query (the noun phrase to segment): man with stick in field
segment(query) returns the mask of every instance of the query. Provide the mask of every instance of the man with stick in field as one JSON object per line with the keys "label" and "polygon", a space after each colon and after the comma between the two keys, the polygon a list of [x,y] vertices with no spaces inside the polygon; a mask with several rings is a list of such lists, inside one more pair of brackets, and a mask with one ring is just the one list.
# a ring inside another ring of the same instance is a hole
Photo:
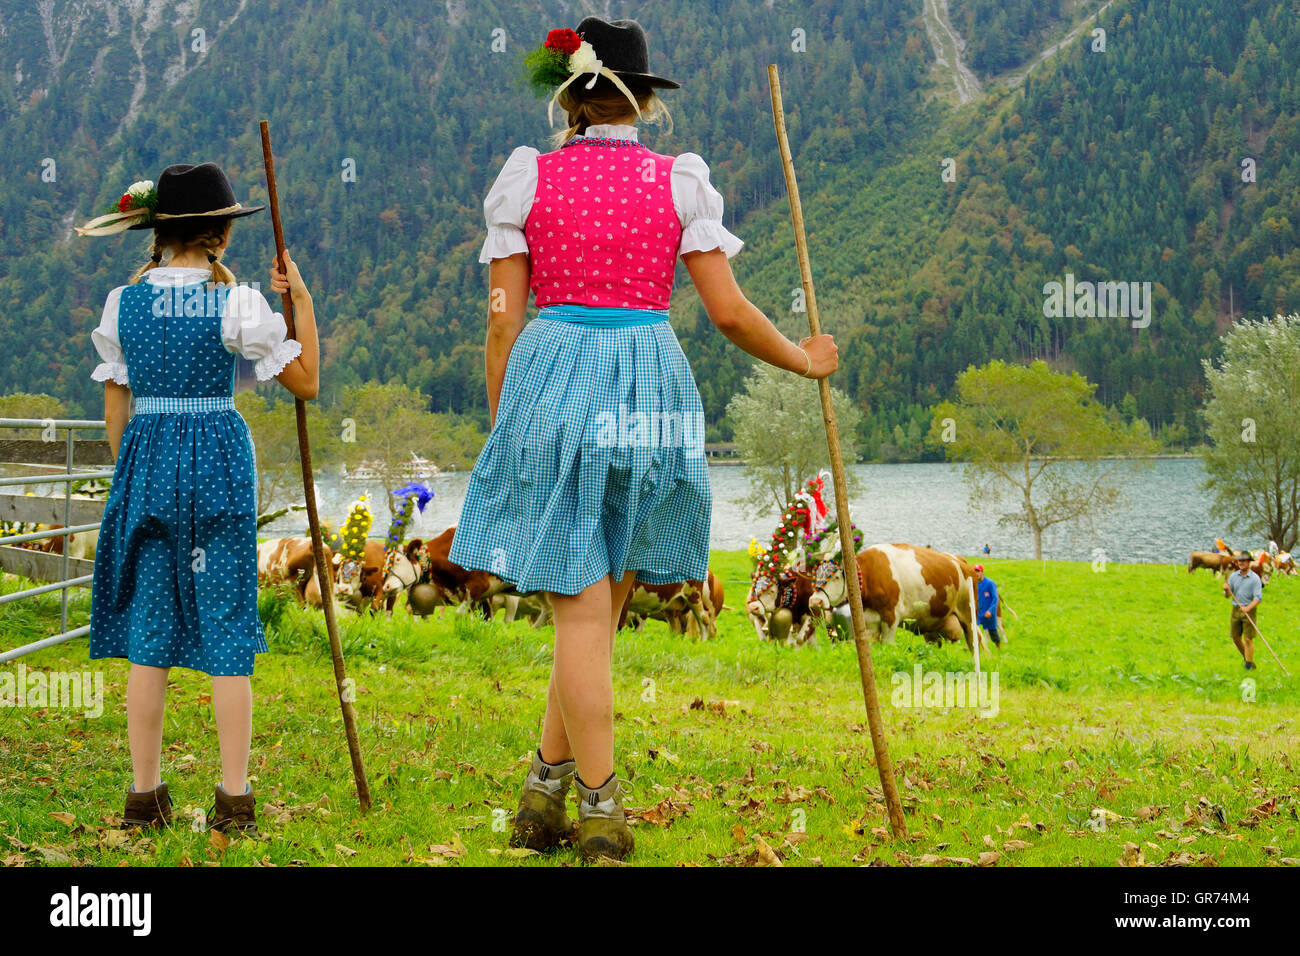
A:
{"label": "man with stick in field", "polygon": [[1001,601],[996,584],[992,579],[985,576],[983,564],[976,564],[973,568],[973,579],[978,593],[978,624],[987,631],[995,646],[1002,646],[1002,637],[999,628]]}
{"label": "man with stick in field", "polygon": [[1233,601],[1230,623],[1230,635],[1234,643],[1243,656],[1246,670],[1255,670],[1253,633],[1256,629],[1256,610],[1262,599],[1262,583],[1258,575],[1251,569],[1252,557],[1248,552],[1241,551],[1235,557],[1236,570],[1227,577],[1224,584],[1224,594]]}

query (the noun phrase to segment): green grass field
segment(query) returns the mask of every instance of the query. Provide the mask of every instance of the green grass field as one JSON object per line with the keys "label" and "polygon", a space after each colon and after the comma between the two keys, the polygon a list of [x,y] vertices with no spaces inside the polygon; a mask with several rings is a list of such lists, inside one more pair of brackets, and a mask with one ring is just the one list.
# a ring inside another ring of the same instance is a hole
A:
{"label": "green grass field", "polygon": [[[1289,755],[1300,754],[1300,678],[1287,680],[1258,641],[1252,698],[1239,655],[1227,637],[1228,603],[1209,574],[1176,567],[1021,562],[985,562],[1019,619],[1008,618],[1010,645],[983,658],[998,679],[997,714],[983,718],[974,708],[900,707],[891,700],[896,672],[969,670],[964,647],[932,648],[910,633],[874,650],[883,712],[910,833],[904,841],[889,837],[851,642],[792,649],[760,643],[739,611],[724,611],[715,642],[672,637],[661,623],[619,636],[615,661],[617,766],[630,783],[637,865],[756,864],[778,858],[786,865],[916,864],[921,865],[1300,865],[1300,784]],[[552,630],[459,617],[344,619],[344,640],[375,807],[366,817],[357,811],[321,617],[268,590],[262,601],[272,653],[258,658],[252,763],[262,837],[220,846],[180,817],[172,830],[132,840],[112,828],[130,778],[124,708],[126,662],[89,662],[84,639],[27,657],[26,668],[103,671],[106,701],[98,720],[68,709],[0,708],[0,857],[6,865],[576,865],[573,849],[523,857],[509,852],[507,825],[539,731],[551,656]],[[168,696],[164,772],[178,810],[208,809],[219,769],[207,678],[177,670]],[[1288,667],[1300,675],[1300,579],[1278,579],[1267,588],[1259,622]],[[57,629],[57,600],[4,609],[3,647],[12,647]],[[713,555],[732,608],[741,604],[749,569],[743,551]],[[86,621],[89,601],[81,599],[73,623]]]}

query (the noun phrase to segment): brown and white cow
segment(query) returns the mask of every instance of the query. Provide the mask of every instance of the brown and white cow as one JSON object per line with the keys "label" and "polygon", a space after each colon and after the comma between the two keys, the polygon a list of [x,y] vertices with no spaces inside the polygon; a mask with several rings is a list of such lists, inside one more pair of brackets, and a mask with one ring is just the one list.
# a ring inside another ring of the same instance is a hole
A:
{"label": "brown and white cow", "polygon": [[1217,575],[1232,566],[1232,555],[1224,553],[1214,552],[1194,551],[1189,555],[1188,574],[1200,568],[1209,569]]}
{"label": "brown and white cow", "polygon": [[300,600],[305,601],[305,590],[315,568],[312,540],[308,537],[286,537],[270,539],[257,543],[258,563],[258,581],[260,586],[269,586],[284,581],[291,583],[296,588]]}
{"label": "brown and white cow", "polygon": [[[335,571],[335,596],[345,605],[357,610],[367,609],[375,611],[385,604],[391,613],[398,593],[415,578],[406,556],[398,551],[388,563],[383,542],[372,540],[366,542],[361,569],[350,582],[338,578],[341,555],[330,552]],[[322,603],[320,584],[316,572],[312,540],[308,537],[289,537],[268,540],[258,543],[258,581],[263,586],[286,580],[294,586],[300,599],[309,606],[320,607]]]}
{"label": "brown and white cow", "polygon": [[[405,554],[400,551],[393,553],[391,563],[383,541],[371,539],[365,543],[360,567],[350,577],[346,577],[341,553],[333,553],[332,560],[335,571],[334,593],[336,598],[358,611],[367,610],[374,612],[383,607],[391,613],[399,593],[410,583],[414,582],[415,574]],[[314,573],[305,588],[305,598],[308,605],[320,607],[322,602],[319,581]]]}
{"label": "brown and white cow", "polygon": [[672,634],[684,634],[694,637],[717,637],[716,619],[723,606],[724,594],[722,583],[710,569],[707,573],[708,586],[699,580],[656,585],[638,581],[629,592],[621,610],[619,627],[632,626],[640,631],[646,619],[665,620]]}
{"label": "brown and white cow", "polygon": [[522,593],[496,575],[484,571],[467,569],[450,560],[449,555],[454,538],[455,526],[451,526],[438,536],[427,540],[415,539],[406,546],[406,555],[415,567],[418,584],[421,588],[428,585],[432,590],[422,591],[420,603],[424,613],[436,605],[458,605],[463,610],[474,609],[490,621],[498,610],[503,610],[505,621],[512,621],[521,616],[529,617],[537,628],[551,621],[552,611],[549,599],[541,592]]}
{"label": "brown and white cow", "polygon": [[[898,626],[905,620],[915,622],[920,633],[928,639],[938,636],[953,641],[963,636],[970,651],[975,652],[975,640],[983,647],[987,646],[983,631],[976,626],[976,606],[971,566],[958,556],[908,544],[874,544],[858,553],[857,562],[867,623],[877,640],[893,643]],[[809,599],[810,614],[820,614],[829,621],[833,610],[847,599],[847,584],[841,571],[819,586]]]}
{"label": "brown and white cow", "polygon": [[812,636],[819,616],[809,614],[809,601],[816,588],[813,576],[788,570],[777,579],[766,573],[756,573],[752,579],[745,601],[745,613],[760,639],[781,641],[791,645],[802,644]]}

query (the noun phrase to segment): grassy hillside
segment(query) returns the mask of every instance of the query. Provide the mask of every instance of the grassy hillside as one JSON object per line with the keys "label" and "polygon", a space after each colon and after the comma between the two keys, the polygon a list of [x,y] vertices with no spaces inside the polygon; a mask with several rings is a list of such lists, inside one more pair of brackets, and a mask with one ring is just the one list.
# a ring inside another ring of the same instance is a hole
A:
{"label": "grassy hillside", "polygon": [[[658,624],[619,637],[615,665],[617,766],[631,782],[638,865],[721,865],[758,863],[760,838],[789,865],[943,864],[981,860],[998,865],[1112,865],[1123,859],[1151,864],[1266,865],[1300,861],[1300,789],[1291,763],[1300,743],[1300,693],[1260,648],[1253,701],[1243,700],[1241,663],[1226,635],[1227,608],[1214,580],[1176,567],[1111,565],[1101,574],[1082,563],[994,562],[988,568],[1021,618],[1008,621],[1011,644],[983,661],[998,674],[998,713],[894,705],[895,673],[964,671],[970,658],[955,647],[934,650],[910,634],[874,652],[882,702],[910,834],[906,842],[888,839],[851,644],[839,643],[794,649],[761,644],[737,611],[723,612],[720,639],[705,644],[672,637]],[[551,631],[461,618],[345,621],[349,673],[358,681],[360,730],[377,807],[364,819],[356,811],[320,617],[267,592],[263,601],[273,652],[260,658],[255,678],[254,765],[264,838],[220,849],[185,825],[146,839],[122,841],[109,829],[130,773],[122,707],[126,667],[104,664],[107,705],[97,721],[56,710],[0,710],[0,833],[7,841],[5,864],[574,865],[574,851],[516,859],[495,825],[511,813],[540,722],[550,659]],[[206,679],[178,670],[168,694],[164,770],[178,807],[207,809],[219,767]],[[1281,579],[1268,587],[1259,622],[1293,670],[1300,658],[1284,624],[1300,611],[1300,581]],[[733,607],[741,602],[748,563],[741,552],[713,556]],[[82,642],[27,659],[30,667],[70,670],[90,667]]]}

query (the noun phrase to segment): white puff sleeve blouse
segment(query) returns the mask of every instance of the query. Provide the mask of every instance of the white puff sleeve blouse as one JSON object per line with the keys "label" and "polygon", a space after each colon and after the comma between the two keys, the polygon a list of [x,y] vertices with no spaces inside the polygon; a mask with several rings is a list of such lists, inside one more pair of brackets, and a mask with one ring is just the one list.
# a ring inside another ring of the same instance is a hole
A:
{"label": "white puff sleeve blouse", "polygon": [[[723,198],[711,183],[708,166],[698,154],[688,152],[679,155],[673,163],[670,184],[674,206],[682,231],[678,254],[721,248],[730,259],[739,252],[745,243],[723,226]],[[483,202],[488,234],[478,258],[481,263],[529,251],[523,229],[535,197],[538,180],[538,149],[521,145],[512,152]],[[586,136],[637,140],[637,129],[634,125],[614,124],[589,125]]]}
{"label": "white puff sleeve blouse", "polygon": [[222,339],[225,348],[255,362],[254,373],[258,382],[268,380],[279,374],[291,362],[301,354],[302,348],[300,341],[287,338],[287,327],[283,314],[273,311],[264,296],[258,290],[245,286],[236,286],[228,295],[223,316]]}
{"label": "white puff sleeve blouse", "polygon": [[[221,337],[225,349],[254,362],[254,373],[258,381],[266,381],[279,374],[302,350],[301,342],[287,337],[287,326],[282,314],[273,311],[264,296],[256,289],[241,285],[232,289],[228,295],[223,314]],[[123,287],[117,287],[107,297],[99,325],[92,333],[92,341],[102,361],[91,373],[94,381],[112,381],[129,386],[128,372],[118,333],[118,315]],[[155,286],[171,286],[191,284],[210,275],[210,270],[176,267],[159,267],[147,273],[144,280]]]}
{"label": "white puff sleeve blouse", "polygon": [[126,287],[117,287],[109,293],[103,309],[99,326],[91,332],[92,341],[101,360],[92,373],[92,381],[113,381],[121,385],[129,385],[128,372],[118,334],[118,314],[121,292]]}

